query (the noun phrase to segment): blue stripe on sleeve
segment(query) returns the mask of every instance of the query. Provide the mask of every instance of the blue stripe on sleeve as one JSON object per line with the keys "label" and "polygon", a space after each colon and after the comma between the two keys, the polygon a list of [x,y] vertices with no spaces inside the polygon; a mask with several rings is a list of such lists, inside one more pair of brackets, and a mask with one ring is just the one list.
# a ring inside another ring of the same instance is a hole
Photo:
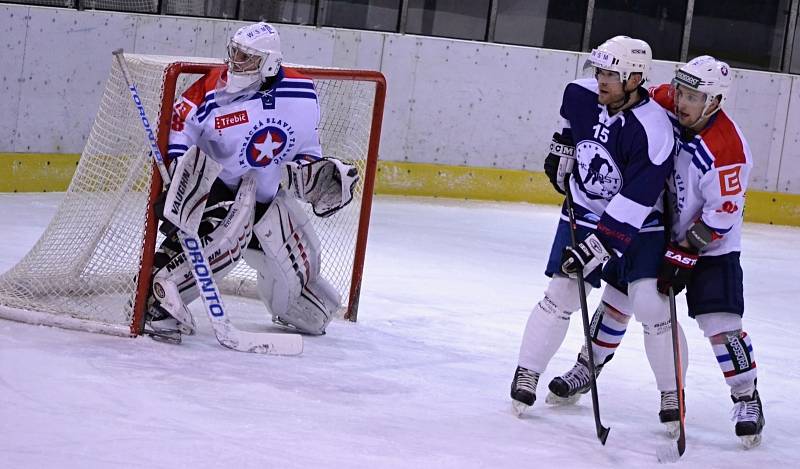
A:
{"label": "blue stripe on sleeve", "polygon": [[295,88],[314,89],[314,84],[311,82],[294,82],[280,81],[275,87],[275,89],[286,88]]}
{"label": "blue stripe on sleeve", "polygon": [[296,91],[275,91],[275,97],[294,98],[303,98],[316,100],[317,98],[316,94],[312,92]]}

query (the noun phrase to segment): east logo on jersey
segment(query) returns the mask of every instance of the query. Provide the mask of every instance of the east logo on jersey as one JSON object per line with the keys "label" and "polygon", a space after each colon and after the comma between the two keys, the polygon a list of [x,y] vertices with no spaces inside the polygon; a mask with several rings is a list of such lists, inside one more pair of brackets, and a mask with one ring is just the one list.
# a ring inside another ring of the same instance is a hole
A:
{"label": "east logo on jersey", "polygon": [[602,145],[590,140],[585,140],[578,143],[576,147],[578,172],[580,177],[579,181],[584,190],[590,197],[607,199],[608,200],[618,193],[622,185],[622,178],[619,169],[610,154]]}
{"label": "east logo on jersey", "polygon": [[286,147],[287,139],[287,135],[282,129],[272,126],[267,126],[255,132],[250,139],[247,145],[245,152],[248,164],[253,167],[261,167],[269,165]]}

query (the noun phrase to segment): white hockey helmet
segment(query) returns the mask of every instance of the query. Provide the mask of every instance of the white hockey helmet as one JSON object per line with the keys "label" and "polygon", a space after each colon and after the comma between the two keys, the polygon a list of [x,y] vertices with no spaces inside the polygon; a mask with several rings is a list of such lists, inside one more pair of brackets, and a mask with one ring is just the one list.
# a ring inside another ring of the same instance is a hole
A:
{"label": "white hockey helmet", "polygon": [[619,73],[621,81],[626,82],[632,73],[642,73],[642,83],[646,80],[652,61],[652,52],[648,42],[626,36],[616,36],[609,39],[596,48],[592,50],[583,68],[597,68],[612,71]]}
{"label": "white hockey helmet", "polygon": [[[684,86],[705,94],[705,103],[702,116],[708,117],[721,108],[726,98],[732,83],[732,74],[727,63],[720,61],[709,55],[703,55],[693,59],[678,69],[672,82],[673,87]],[[712,113],[708,114],[708,110],[712,105],[716,97],[719,97],[719,105]]]}
{"label": "white hockey helmet", "polygon": [[230,38],[227,48],[228,57],[226,63],[228,67],[227,90],[233,92],[239,91],[256,83],[260,83],[266,79],[276,75],[279,71],[282,60],[280,38],[276,29],[267,23],[261,22],[242,27]]}

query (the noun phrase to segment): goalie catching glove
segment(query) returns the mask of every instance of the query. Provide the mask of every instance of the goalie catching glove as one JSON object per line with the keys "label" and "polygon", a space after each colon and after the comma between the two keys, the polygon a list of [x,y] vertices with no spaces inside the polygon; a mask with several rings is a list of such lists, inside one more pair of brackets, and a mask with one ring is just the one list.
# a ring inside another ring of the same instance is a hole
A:
{"label": "goalie catching glove", "polygon": [[311,203],[315,215],[323,218],[332,215],[352,201],[354,190],[359,178],[356,167],[334,158],[322,158],[315,161],[299,160],[286,163],[282,185],[288,193],[301,200]]}

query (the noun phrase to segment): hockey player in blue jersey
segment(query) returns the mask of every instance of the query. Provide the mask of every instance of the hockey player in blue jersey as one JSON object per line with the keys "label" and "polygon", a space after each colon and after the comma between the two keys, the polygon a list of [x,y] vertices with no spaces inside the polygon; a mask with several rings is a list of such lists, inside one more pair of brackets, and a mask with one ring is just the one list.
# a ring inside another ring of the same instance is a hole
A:
{"label": "hockey player in blue jersey", "polygon": [[594,71],[594,78],[576,80],[568,84],[564,92],[560,114],[563,119],[562,130],[555,134],[545,166],[554,185],[562,194],[567,183],[573,196],[577,227],[578,249],[571,248],[569,225],[565,206],[562,211],[545,274],[551,277],[543,299],[533,308],[525,329],[511,391],[513,408],[518,415],[534,403],[539,377],[565,338],[571,314],[581,306],[576,271],[583,269],[587,289],[600,287],[601,276],[607,283],[600,308],[610,310],[621,308],[642,323],[645,333],[645,349],[660,392],[676,394],[668,304],[665,297],[657,292],[656,280],[664,250],[665,236],[662,215],[662,190],[672,169],[675,144],[672,127],[665,111],[650,99],[644,84],[651,62],[651,49],[645,41],[617,35],[592,51],[586,65]]}

